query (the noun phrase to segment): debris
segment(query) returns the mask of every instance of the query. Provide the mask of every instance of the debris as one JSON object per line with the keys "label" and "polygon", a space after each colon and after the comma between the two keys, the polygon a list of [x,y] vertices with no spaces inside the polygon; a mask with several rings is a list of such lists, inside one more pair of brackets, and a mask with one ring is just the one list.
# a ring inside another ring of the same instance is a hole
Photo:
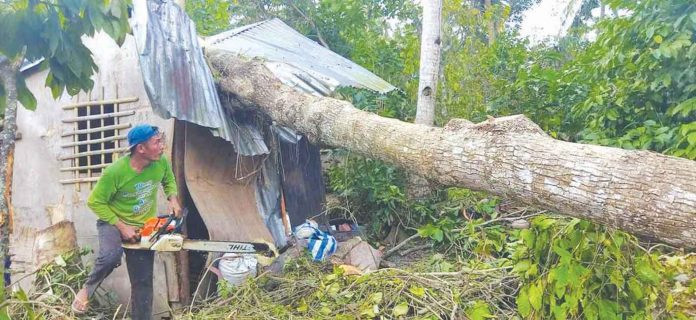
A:
{"label": "debris", "polygon": [[382,256],[382,252],[374,248],[368,243],[359,237],[355,237],[347,241],[339,243],[339,248],[335,254],[331,258],[332,263],[340,265],[342,264],[346,264],[354,266],[362,272],[377,270],[380,264]]}
{"label": "debris", "polygon": [[510,227],[514,229],[527,229],[530,227],[530,223],[526,220],[520,219],[518,220],[514,220],[510,222]]}
{"label": "debris", "polygon": [[362,235],[360,229],[356,222],[352,220],[343,218],[333,219],[329,221],[330,231],[332,236],[334,236],[337,241],[340,242],[346,241],[354,237]]}
{"label": "debris", "polygon": [[338,266],[343,272],[344,275],[362,275],[363,273],[361,270],[356,267],[352,265],[343,264]]}
{"label": "debris", "polygon": [[287,264],[283,275],[277,276],[266,273],[220,295],[220,298],[199,306],[193,310],[177,315],[177,319],[347,319],[399,318],[392,316],[398,312],[403,318],[432,319],[444,318],[465,320],[467,308],[476,301],[484,301],[491,306],[501,306],[491,310],[491,317],[503,319],[516,317],[517,312],[510,300],[517,287],[516,278],[506,269],[497,268],[458,273],[421,273],[399,269],[381,269],[357,276],[355,267],[341,265],[328,269],[326,263],[317,263],[303,256]]}
{"label": "debris", "polygon": [[307,220],[306,222],[296,227],[295,234],[298,239],[305,240],[307,248],[309,249],[312,254],[313,259],[316,261],[322,261],[336,251],[337,243],[336,239],[333,236],[326,232],[319,230],[318,225],[314,220]]}
{"label": "debris", "polygon": [[[7,312],[14,319],[75,319],[71,310],[71,302],[79,288],[83,287],[88,275],[88,269],[83,267],[81,258],[87,251],[74,250],[58,256],[41,266],[35,273],[35,279],[30,291],[25,291],[17,286],[13,287],[12,295],[5,302],[8,308]],[[85,316],[98,319],[114,318],[119,309],[115,295],[98,288],[90,304],[90,309]]]}
{"label": "debris", "polygon": [[404,250],[400,252],[399,253],[400,256],[405,256],[413,252],[426,249],[432,248],[433,246],[432,244],[428,243],[429,244],[425,244],[412,247],[408,249]]}
{"label": "debris", "polygon": [[34,241],[33,250],[35,252],[34,259],[34,264],[37,268],[53,261],[62,254],[72,251],[77,249],[76,231],[72,222],[65,220],[62,221],[38,232]]}
{"label": "debris", "polygon": [[290,261],[302,255],[304,251],[303,247],[296,245],[291,239],[291,246],[274,260],[267,269],[269,273],[274,275],[278,275],[282,274],[284,266]]}

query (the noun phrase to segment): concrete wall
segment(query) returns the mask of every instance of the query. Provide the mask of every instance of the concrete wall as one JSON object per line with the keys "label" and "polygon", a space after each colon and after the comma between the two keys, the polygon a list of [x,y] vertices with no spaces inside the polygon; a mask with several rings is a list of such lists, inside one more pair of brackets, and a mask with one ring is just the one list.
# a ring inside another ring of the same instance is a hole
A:
{"label": "concrete wall", "polygon": [[[33,243],[36,232],[65,219],[73,221],[76,229],[78,245],[98,250],[96,227],[96,216],[85,206],[92,184],[88,183],[74,184],[60,184],[60,180],[73,178],[73,172],[61,172],[58,168],[71,166],[70,161],[60,161],[59,157],[73,153],[73,148],[64,148],[60,145],[70,141],[73,137],[61,137],[61,132],[74,130],[74,124],[62,123],[62,119],[75,116],[75,110],[63,110],[62,106],[79,102],[134,97],[138,97],[140,101],[121,105],[119,110],[136,110],[136,115],[120,118],[120,123],[129,122],[133,124],[145,122],[159,126],[167,132],[168,143],[170,147],[173,133],[173,121],[163,119],[153,114],[142,81],[134,39],[129,36],[121,49],[107,35],[100,34],[85,41],[94,54],[94,59],[100,70],[93,78],[95,85],[91,93],[82,92],[73,98],[65,94],[57,100],[53,98],[49,89],[44,86],[47,71],[30,73],[27,84],[38,100],[37,111],[19,110],[17,120],[21,138],[16,144],[13,186],[14,230],[12,238],[13,272],[31,272],[35,270]],[[169,289],[164,274],[175,274],[172,255],[157,254],[155,269],[155,312],[167,311],[167,294],[176,286],[175,279],[169,279]],[[103,284],[103,288],[115,290],[121,302],[126,303],[130,295],[129,283],[124,261],[123,265],[114,271]],[[160,190],[159,213],[166,210],[164,196]],[[31,277],[22,282],[23,287],[31,283]],[[84,260],[89,264],[93,263],[93,255]],[[13,279],[19,279],[22,274],[14,274]]]}

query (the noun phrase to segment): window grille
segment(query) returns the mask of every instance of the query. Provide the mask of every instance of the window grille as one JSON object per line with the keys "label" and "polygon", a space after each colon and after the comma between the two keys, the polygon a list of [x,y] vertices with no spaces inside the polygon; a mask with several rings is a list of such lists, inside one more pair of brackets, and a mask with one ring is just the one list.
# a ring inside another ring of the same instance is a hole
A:
{"label": "window grille", "polygon": [[129,128],[132,124],[121,121],[123,117],[135,114],[134,110],[121,111],[118,107],[122,104],[136,102],[138,97],[114,100],[92,101],[64,106],[63,108],[73,115],[61,121],[73,129],[63,132],[62,137],[67,137],[69,142],[62,144],[63,148],[71,150],[70,154],[60,157],[64,166],[59,170],[71,173],[71,178],[61,180],[61,183],[66,184],[92,183],[98,180],[103,169],[118,158],[119,154],[127,150],[126,135],[122,130]]}

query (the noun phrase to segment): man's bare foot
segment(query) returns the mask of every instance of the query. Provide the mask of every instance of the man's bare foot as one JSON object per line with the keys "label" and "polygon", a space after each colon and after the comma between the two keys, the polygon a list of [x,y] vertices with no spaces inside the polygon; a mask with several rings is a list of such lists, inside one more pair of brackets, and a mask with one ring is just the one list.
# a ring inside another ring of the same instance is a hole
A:
{"label": "man's bare foot", "polygon": [[71,306],[72,310],[75,314],[83,314],[87,311],[89,306],[88,297],[88,293],[86,288],[82,288],[75,296],[75,297]]}

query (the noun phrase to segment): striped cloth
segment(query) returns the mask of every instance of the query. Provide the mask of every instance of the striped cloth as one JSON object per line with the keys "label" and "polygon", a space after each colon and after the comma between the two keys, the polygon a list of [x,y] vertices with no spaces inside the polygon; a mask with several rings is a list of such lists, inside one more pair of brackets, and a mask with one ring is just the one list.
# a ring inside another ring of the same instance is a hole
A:
{"label": "striped cloth", "polygon": [[307,239],[307,247],[311,252],[314,261],[322,261],[336,251],[337,245],[337,241],[333,236],[326,232],[319,230],[315,221],[307,220],[306,222],[296,227],[295,234],[299,239]]}

